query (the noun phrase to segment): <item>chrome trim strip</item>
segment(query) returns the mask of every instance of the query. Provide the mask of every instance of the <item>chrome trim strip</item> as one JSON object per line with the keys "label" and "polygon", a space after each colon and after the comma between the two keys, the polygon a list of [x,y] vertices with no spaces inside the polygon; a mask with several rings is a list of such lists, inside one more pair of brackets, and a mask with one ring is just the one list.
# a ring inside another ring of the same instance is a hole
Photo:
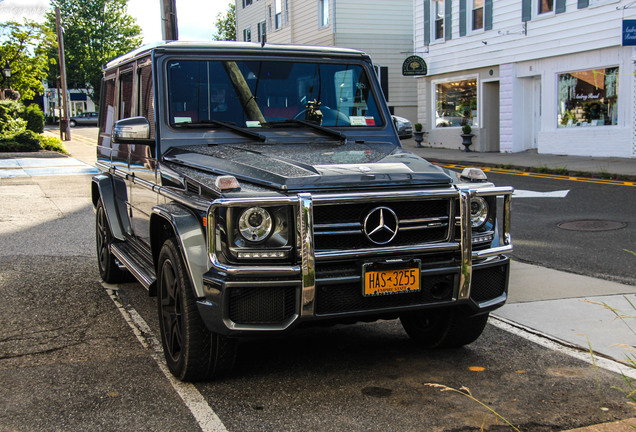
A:
{"label": "chrome trim strip", "polygon": [[399,191],[395,191],[390,194],[379,194],[375,192],[332,194],[317,195],[312,198],[315,203],[336,202],[345,202],[349,203],[359,201],[371,202],[382,201],[402,201],[409,198],[429,199],[450,198],[457,198],[457,191],[453,188],[438,190]]}
{"label": "chrome trim strip", "polygon": [[472,252],[472,258],[475,259],[490,257],[512,251],[514,247],[511,245],[507,245],[505,246],[497,247],[479,251]]}
{"label": "chrome trim strip", "polygon": [[316,261],[313,240],[313,206],[312,195],[308,193],[300,193],[298,196],[299,204],[297,225],[299,232],[300,248],[302,263],[302,281],[301,316],[313,316],[315,308],[315,290],[316,284],[315,259]]}
{"label": "chrome trim strip", "polygon": [[472,272],[472,240],[471,217],[471,198],[473,195],[473,191],[461,188],[459,192],[459,197],[460,217],[462,221],[460,242],[461,248],[461,261],[460,278],[458,300],[464,300],[470,298],[470,292]]}
{"label": "chrome trim strip", "polygon": [[415,246],[407,246],[388,248],[360,249],[356,250],[344,250],[316,251],[315,256],[317,261],[327,260],[340,257],[368,257],[380,255],[392,255],[406,253],[422,253],[444,251],[455,251],[460,250],[460,243],[454,242],[445,242],[443,243],[427,244]]}

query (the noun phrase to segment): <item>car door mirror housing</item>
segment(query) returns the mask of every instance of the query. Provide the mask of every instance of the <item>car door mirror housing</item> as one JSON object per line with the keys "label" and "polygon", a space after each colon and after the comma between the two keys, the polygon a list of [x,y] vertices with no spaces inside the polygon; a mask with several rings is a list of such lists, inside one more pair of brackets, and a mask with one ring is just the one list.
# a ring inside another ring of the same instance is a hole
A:
{"label": "car door mirror housing", "polygon": [[133,117],[116,121],[113,131],[113,139],[115,142],[134,141],[146,141],[150,139],[150,122],[144,117]]}

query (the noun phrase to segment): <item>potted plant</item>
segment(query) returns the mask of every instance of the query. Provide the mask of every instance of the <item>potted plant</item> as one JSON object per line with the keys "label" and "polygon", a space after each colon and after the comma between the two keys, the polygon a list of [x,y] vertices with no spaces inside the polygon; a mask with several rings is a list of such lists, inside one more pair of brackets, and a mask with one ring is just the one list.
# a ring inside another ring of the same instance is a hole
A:
{"label": "potted plant", "polygon": [[472,127],[468,124],[467,123],[462,126],[462,131],[461,135],[462,139],[462,144],[465,148],[464,151],[467,152],[472,152],[469,148],[472,143],[472,139],[474,135],[473,133],[472,135]]}
{"label": "potted plant", "polygon": [[423,136],[425,132],[422,130],[423,126],[421,123],[415,123],[414,126],[414,139],[416,142],[416,147],[419,148],[423,147],[421,144],[423,140]]}

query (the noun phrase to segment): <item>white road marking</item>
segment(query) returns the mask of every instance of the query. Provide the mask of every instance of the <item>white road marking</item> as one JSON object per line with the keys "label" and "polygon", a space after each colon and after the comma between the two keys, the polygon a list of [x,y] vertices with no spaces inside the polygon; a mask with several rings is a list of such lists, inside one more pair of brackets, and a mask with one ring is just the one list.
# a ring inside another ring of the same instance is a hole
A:
{"label": "white road marking", "polygon": [[544,347],[583,361],[614,373],[628,377],[632,379],[636,379],[636,369],[632,368],[626,364],[606,357],[602,357],[596,353],[593,354],[569,343],[505,319],[491,315],[488,322],[496,327],[537,344]]}
{"label": "white road marking", "polygon": [[173,376],[168,369],[165,363],[161,344],[152,332],[148,325],[135,309],[131,307],[127,308],[120,302],[116,293],[116,287],[105,283],[102,283],[108,294],[124,318],[143,347],[151,351],[151,356],[177,393],[182,399],[187,407],[195,418],[200,427],[203,432],[227,432],[227,430],[219,418],[209,405],[205,399],[194,385],[180,381]]}
{"label": "white road marking", "polygon": [[516,189],[511,197],[516,198],[565,198],[569,192],[569,190],[564,190],[545,192],[533,191]]}

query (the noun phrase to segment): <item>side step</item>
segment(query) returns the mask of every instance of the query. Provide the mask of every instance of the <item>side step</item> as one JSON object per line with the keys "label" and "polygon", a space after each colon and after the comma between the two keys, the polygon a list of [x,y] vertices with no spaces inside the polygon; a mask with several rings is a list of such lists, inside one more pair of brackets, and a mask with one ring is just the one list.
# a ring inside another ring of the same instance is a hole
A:
{"label": "side step", "polygon": [[121,242],[111,243],[110,248],[111,252],[135,277],[145,288],[152,292],[153,292],[155,288],[154,285],[156,281],[156,275],[153,264],[147,260],[138,253],[136,253],[135,249],[127,243]]}

